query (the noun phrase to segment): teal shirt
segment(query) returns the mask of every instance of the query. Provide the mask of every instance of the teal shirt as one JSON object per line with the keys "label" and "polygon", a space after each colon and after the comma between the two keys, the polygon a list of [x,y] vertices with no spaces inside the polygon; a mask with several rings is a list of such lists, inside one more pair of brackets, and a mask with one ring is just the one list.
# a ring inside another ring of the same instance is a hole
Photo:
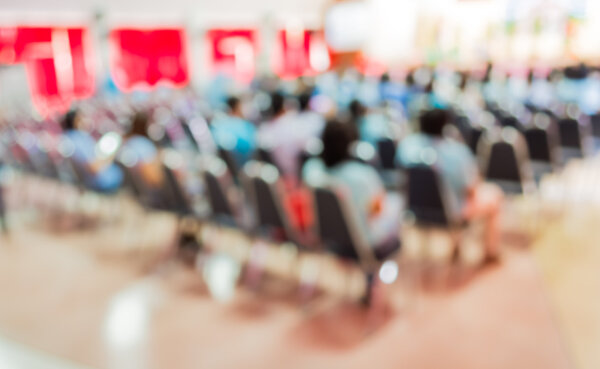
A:
{"label": "teal shirt", "polygon": [[[377,225],[378,222],[370,221],[368,217],[370,208],[377,196],[385,193],[385,189],[378,173],[374,168],[366,164],[356,161],[347,161],[339,164],[332,168],[327,168],[321,159],[315,158],[310,160],[303,166],[302,176],[305,183],[312,187],[323,186],[332,186],[340,190],[343,195],[352,205],[355,213],[357,223],[367,237],[368,240],[371,245],[377,245],[389,236],[392,227],[381,227]],[[394,224],[394,229],[397,229],[398,224]]]}
{"label": "teal shirt", "polygon": [[241,166],[245,164],[251,157],[256,145],[256,128],[251,122],[234,116],[225,115],[217,118],[211,123],[211,131],[217,145],[225,149],[232,151],[236,159],[236,162]]}
{"label": "teal shirt", "polygon": [[419,133],[410,135],[400,142],[397,152],[396,160],[399,165],[407,168],[417,165],[432,165],[436,168],[450,195],[449,199],[451,208],[449,211],[460,212],[466,200],[467,189],[471,186],[476,179],[478,174],[477,164],[475,159],[468,147],[460,142],[444,138],[435,138]]}

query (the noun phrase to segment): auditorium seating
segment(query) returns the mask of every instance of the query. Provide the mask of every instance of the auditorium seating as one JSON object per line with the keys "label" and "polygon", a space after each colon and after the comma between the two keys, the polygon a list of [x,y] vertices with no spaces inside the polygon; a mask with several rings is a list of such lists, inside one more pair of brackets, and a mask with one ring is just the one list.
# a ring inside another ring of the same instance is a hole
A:
{"label": "auditorium seating", "polygon": [[[367,286],[365,299],[370,303],[376,304],[378,302],[372,301],[372,289],[379,276],[378,271],[385,261],[392,259],[400,249],[400,240],[394,240],[383,249],[375,249],[374,245],[370,245],[366,236],[357,222],[355,211],[352,207],[351,203],[338,193],[336,189],[327,187],[318,187],[313,189],[316,216],[315,231],[324,249],[342,259],[358,264],[365,275]],[[389,284],[394,281],[384,281]]]}
{"label": "auditorium seating", "polygon": [[482,172],[486,180],[493,182],[500,186],[505,193],[510,194],[521,194],[531,188],[533,177],[526,148],[520,133],[514,127],[504,127],[498,137],[492,137],[486,144],[482,146],[479,153],[482,164]]}

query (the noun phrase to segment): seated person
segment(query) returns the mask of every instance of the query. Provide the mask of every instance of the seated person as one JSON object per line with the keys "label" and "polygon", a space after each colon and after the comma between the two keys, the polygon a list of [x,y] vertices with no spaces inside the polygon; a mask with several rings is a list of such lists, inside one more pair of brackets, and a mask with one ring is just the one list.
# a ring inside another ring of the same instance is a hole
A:
{"label": "seated person", "polygon": [[297,158],[303,146],[298,142],[298,132],[296,132],[294,127],[295,117],[293,113],[286,111],[285,104],[285,97],[280,93],[276,92],[271,95],[270,118],[261,124],[258,130],[258,142],[261,147],[270,150],[273,156],[273,160],[283,176],[287,179],[294,179],[297,175]]}
{"label": "seated person", "polygon": [[303,179],[309,186],[332,185],[342,190],[346,197],[350,201],[357,213],[359,225],[363,230],[369,242],[375,249],[376,253],[384,253],[398,245],[400,206],[399,198],[386,194],[382,181],[375,169],[367,164],[352,159],[349,153],[350,146],[356,137],[350,124],[333,121],[326,124],[322,135],[323,151],[320,158],[310,159],[303,168]]}
{"label": "seated person", "polygon": [[449,115],[447,111],[435,108],[420,115],[420,133],[415,133],[408,136],[399,144],[396,159],[399,165],[406,168],[412,165],[433,165],[449,192],[448,202],[450,207],[449,211],[457,217],[464,219],[483,218],[485,222],[485,242],[487,258],[490,262],[498,258],[498,218],[502,197],[501,190],[495,186],[480,181],[476,160],[467,146],[460,142],[444,137],[443,132],[446,125],[449,121]]}
{"label": "seated person", "polygon": [[255,148],[256,128],[251,122],[243,118],[240,100],[236,97],[231,97],[227,99],[228,113],[214,119],[210,126],[212,134],[218,146],[227,150],[231,150],[235,158],[237,164],[240,168],[250,159]]}
{"label": "seated person", "polygon": [[360,102],[357,100],[353,100],[349,107],[351,118],[357,128],[361,141],[367,142],[376,147],[378,141],[395,137],[395,130],[390,119],[380,112],[371,111]]}
{"label": "seated person", "polygon": [[129,130],[125,136],[125,140],[120,152],[121,159],[132,163],[133,174],[142,181],[146,190],[152,192],[152,202],[158,204],[163,187],[164,179],[164,174],[158,151],[153,142],[149,139],[147,131],[148,125],[148,117],[145,113],[137,112],[133,118]]}
{"label": "seated person", "polygon": [[296,117],[296,124],[298,128],[302,132],[302,136],[307,140],[310,138],[316,138],[321,136],[325,124],[325,120],[323,116],[310,108],[311,95],[309,91],[301,93],[298,97],[299,111]]}
{"label": "seated person", "polygon": [[123,174],[118,166],[113,163],[111,158],[107,159],[103,159],[98,156],[96,152],[96,142],[90,134],[80,129],[81,120],[78,115],[77,111],[69,111],[62,120],[63,137],[69,140],[73,145],[73,150],[72,158],[75,169],[85,184],[85,185],[94,190],[104,192],[112,192],[118,190],[123,180]]}

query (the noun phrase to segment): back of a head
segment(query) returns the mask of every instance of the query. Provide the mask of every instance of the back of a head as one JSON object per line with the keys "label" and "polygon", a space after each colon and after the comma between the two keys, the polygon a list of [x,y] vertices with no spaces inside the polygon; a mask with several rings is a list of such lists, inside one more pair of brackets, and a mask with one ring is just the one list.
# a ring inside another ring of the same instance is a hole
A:
{"label": "back of a head", "polygon": [[309,106],[311,98],[311,96],[310,92],[302,92],[298,97],[299,110],[301,111],[305,111],[309,110]]}
{"label": "back of a head", "polygon": [[149,117],[145,112],[136,112],[133,117],[129,131],[127,136],[132,136],[136,135],[139,136],[148,137],[148,132],[147,132]]}
{"label": "back of a head", "polygon": [[71,110],[65,114],[61,122],[61,126],[64,132],[74,130],[76,129],[76,121],[78,112],[75,110]]}
{"label": "back of a head", "polygon": [[326,166],[330,168],[349,159],[350,157],[349,151],[351,143],[355,140],[349,125],[334,120],[327,123],[322,134],[323,149],[321,156]]}
{"label": "back of a head", "polygon": [[349,105],[349,111],[353,120],[356,120],[360,118],[364,115],[366,114],[366,107],[359,101],[355,99],[354,101],[353,99]]}
{"label": "back of a head", "polygon": [[239,109],[240,105],[240,100],[238,97],[232,96],[226,100],[226,103],[230,113],[234,113]]}
{"label": "back of a head", "polygon": [[270,95],[271,101],[270,108],[270,112],[272,116],[277,116],[281,114],[284,110],[284,104],[285,100],[283,95],[279,92],[275,92]]}
{"label": "back of a head", "polygon": [[449,114],[446,110],[440,109],[434,109],[425,112],[421,114],[420,119],[420,129],[422,133],[430,136],[441,137],[445,126],[449,120]]}

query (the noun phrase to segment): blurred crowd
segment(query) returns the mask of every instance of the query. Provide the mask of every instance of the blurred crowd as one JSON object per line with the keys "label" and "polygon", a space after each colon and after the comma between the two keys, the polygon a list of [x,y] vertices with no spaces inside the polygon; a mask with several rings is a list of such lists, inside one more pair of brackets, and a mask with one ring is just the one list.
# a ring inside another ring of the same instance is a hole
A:
{"label": "blurred crowd", "polygon": [[[535,160],[535,149],[530,145],[528,132],[538,129],[548,133],[548,143],[556,129],[556,147],[575,148],[578,144],[582,156],[593,151],[594,128],[600,108],[600,71],[584,65],[560,69],[517,69],[508,71],[490,65],[478,71],[460,71],[444,68],[421,67],[401,75],[364,76],[353,70],[326,73],[313,77],[294,80],[280,80],[274,77],[258,79],[245,88],[236,88],[233,82],[222,76],[217,78],[201,93],[190,88],[118,95],[109,94],[83,101],[66,114],[42,120],[5,113],[0,122],[0,146],[2,162],[37,174],[77,184],[101,193],[115,193],[133,182],[144,191],[144,200],[149,207],[168,211],[171,205],[165,199],[165,183],[175,178],[185,196],[203,199],[207,186],[197,174],[208,156],[221,162],[220,172],[229,178],[224,192],[235,201],[245,203],[230,193],[242,185],[245,175],[256,162],[268,164],[267,179],[276,178],[283,208],[294,230],[306,240],[317,238],[312,231],[316,216],[310,193],[312,188],[325,187],[336,190],[354,218],[359,229],[376,252],[384,254],[397,250],[408,204],[406,174],[413,168],[430,168],[437,176],[448,216],[462,223],[475,218],[484,218],[486,261],[498,261],[498,215],[505,195],[513,191],[503,183],[490,180],[489,146],[499,139],[514,145],[518,164]],[[576,121],[577,145],[571,145],[562,135],[561,121]],[[243,224],[258,221],[251,215],[244,218]],[[520,156],[519,142],[524,141],[525,156]],[[549,170],[556,168],[554,161]]]}

